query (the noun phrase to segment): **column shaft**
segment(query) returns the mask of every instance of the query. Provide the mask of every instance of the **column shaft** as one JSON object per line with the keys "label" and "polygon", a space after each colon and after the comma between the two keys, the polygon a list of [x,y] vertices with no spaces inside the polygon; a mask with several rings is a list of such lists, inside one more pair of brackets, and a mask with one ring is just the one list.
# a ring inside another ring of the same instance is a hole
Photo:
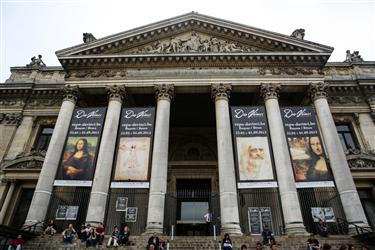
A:
{"label": "column shaft", "polygon": [[330,164],[341,200],[347,221],[357,224],[361,226],[368,227],[368,223],[363,209],[347,162],[346,157],[336,130],[336,127],[326,98],[315,98],[314,104],[320,125],[324,142],[326,146]]}
{"label": "column shaft", "polygon": [[78,88],[67,86],[64,90],[66,96],[61,106],[60,110],[54,129],[42,168],[28,213],[25,223],[25,225],[32,225],[45,219],[53,187],[53,184],[60,159],[69,127],[71,118],[73,113],[78,92]]}
{"label": "column shaft", "polygon": [[165,204],[165,196],[167,188],[168,157],[169,132],[170,120],[170,107],[174,89],[172,85],[167,85],[164,84],[160,85],[156,85],[155,89],[157,101],[156,117],[153,148],[152,159],[152,164],[148,208],[146,232],[149,233],[162,233],[163,231],[164,212]]}
{"label": "column shaft", "polygon": [[152,163],[151,178],[149,200],[147,220],[147,231],[162,233],[163,231],[164,210],[165,200],[165,196],[167,185],[168,157],[169,124],[170,120],[170,101],[162,99],[158,101],[157,106],[154,141],[152,157]]}
{"label": "column shaft", "polygon": [[5,199],[2,207],[0,213],[0,224],[2,224],[10,202],[12,197],[13,197],[13,193],[16,185],[17,184],[13,181],[10,186]]}
{"label": "column shaft", "polygon": [[265,99],[265,103],[268,122],[270,129],[270,133],[273,152],[278,182],[279,191],[286,231],[288,235],[295,234],[306,234],[297,192],[293,173],[291,161],[288,149],[288,146],[285,134],[283,122],[281,116],[279,105],[277,97],[278,96],[279,86],[270,84],[265,84],[261,86],[262,95]]}
{"label": "column shaft", "polygon": [[121,114],[122,100],[117,98],[109,101],[109,103],[101,140],[93,183],[90,198],[86,220],[87,222],[94,223],[104,222],[105,212],[107,202],[109,186],[111,175],[114,156],[118,127]]}
{"label": "column shaft", "polygon": [[111,180],[111,176],[115,150],[118,127],[121,114],[122,102],[125,95],[125,90],[124,86],[119,86],[113,85],[106,88],[109,99],[108,108],[105,121],[98,155],[93,183],[86,217],[86,221],[93,224],[104,223],[105,211],[107,202],[109,186]]}
{"label": "column shaft", "polygon": [[237,191],[235,169],[233,149],[230,118],[229,107],[229,101],[231,90],[231,85],[227,84],[216,84],[211,87],[212,98],[215,102],[216,129],[217,135],[218,163],[220,198],[221,224],[222,230],[221,228],[222,233],[228,233],[232,235],[242,235],[239,219],[239,213]]}

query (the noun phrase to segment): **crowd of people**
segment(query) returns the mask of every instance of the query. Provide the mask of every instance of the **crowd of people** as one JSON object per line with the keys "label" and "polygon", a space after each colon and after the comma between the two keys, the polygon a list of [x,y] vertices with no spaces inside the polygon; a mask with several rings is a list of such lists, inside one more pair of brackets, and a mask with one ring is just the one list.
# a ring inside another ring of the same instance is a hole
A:
{"label": "crowd of people", "polygon": [[[103,244],[105,233],[105,228],[103,224],[99,223],[96,228],[89,224],[82,224],[77,231],[71,223],[62,233],[62,241],[66,244],[73,244],[76,237],[87,246],[85,247],[93,247]],[[107,247],[118,247],[121,245],[129,245],[130,234],[130,230],[128,226],[125,226],[121,232],[118,226],[114,226],[113,229],[108,238]],[[261,250],[265,249],[270,250],[277,250],[280,245],[276,243],[273,233],[267,224],[263,226],[262,237],[262,241],[255,244],[255,250]],[[163,250],[167,249],[167,242],[160,239],[155,232],[148,240],[146,250]],[[326,243],[322,245],[313,233],[306,241],[306,250],[328,250],[332,249],[332,246]],[[15,239],[11,240],[9,245],[8,250],[21,250],[25,242],[22,237],[22,235],[18,235]],[[57,228],[54,220],[50,220],[46,225],[43,235],[47,235],[52,236],[56,234]],[[221,242],[221,249],[226,250],[233,250],[233,243],[228,233],[226,233]],[[370,250],[367,246],[363,245],[358,249],[354,245],[351,244],[347,245],[334,246],[336,250],[339,246],[339,250]],[[321,237],[328,237],[328,228],[326,224],[320,222],[319,225],[318,235]],[[242,244],[240,249],[245,250],[250,249],[249,244]]]}

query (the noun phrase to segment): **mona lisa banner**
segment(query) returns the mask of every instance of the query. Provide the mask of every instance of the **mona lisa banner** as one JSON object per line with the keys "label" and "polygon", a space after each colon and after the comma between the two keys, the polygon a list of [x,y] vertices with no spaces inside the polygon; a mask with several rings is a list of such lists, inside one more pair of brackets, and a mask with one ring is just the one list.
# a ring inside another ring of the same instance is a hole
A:
{"label": "mona lisa banner", "polygon": [[[236,154],[236,161],[238,168],[238,180],[241,182],[257,182],[274,181],[273,165],[272,162],[268,129],[267,120],[264,107],[260,106],[237,106],[231,107],[232,127]],[[244,186],[244,183],[239,183],[239,188],[244,188],[259,187],[252,185]],[[269,185],[263,186],[261,187],[270,187]]]}
{"label": "mona lisa banner", "polygon": [[[312,108],[307,106],[308,107],[285,107],[281,108],[281,112],[290,153],[296,182],[322,182],[320,186],[332,186],[334,182],[330,182],[331,176],[326,159],[314,112]],[[296,187],[314,187],[317,185],[308,186],[310,185],[303,184]]]}
{"label": "mona lisa banner", "polygon": [[139,188],[148,188],[148,179],[153,135],[154,131],[155,109],[154,107],[144,107],[142,108],[124,108],[122,111],[117,150],[117,155],[115,163],[115,167],[111,187],[116,188],[130,187]]}
{"label": "mona lisa banner", "polygon": [[105,117],[106,108],[76,108],[73,113],[67,139],[66,140],[61,161],[57,172],[54,184],[56,186],[91,186],[94,173],[98,149]]}

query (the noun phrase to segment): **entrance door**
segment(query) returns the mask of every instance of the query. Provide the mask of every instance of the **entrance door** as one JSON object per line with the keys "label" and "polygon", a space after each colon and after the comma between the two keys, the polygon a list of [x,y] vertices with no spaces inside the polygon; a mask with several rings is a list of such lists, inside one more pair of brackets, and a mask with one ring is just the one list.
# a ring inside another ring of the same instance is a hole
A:
{"label": "entrance door", "polygon": [[20,198],[18,204],[15,215],[13,218],[11,225],[16,228],[21,228],[26,219],[27,215],[32,199],[34,191],[34,189],[22,189]]}
{"label": "entrance door", "polygon": [[197,236],[210,235],[210,230],[209,225],[207,225],[205,221],[204,216],[210,208],[211,184],[211,179],[179,179],[176,181],[177,199],[177,229],[176,234],[179,235]]}

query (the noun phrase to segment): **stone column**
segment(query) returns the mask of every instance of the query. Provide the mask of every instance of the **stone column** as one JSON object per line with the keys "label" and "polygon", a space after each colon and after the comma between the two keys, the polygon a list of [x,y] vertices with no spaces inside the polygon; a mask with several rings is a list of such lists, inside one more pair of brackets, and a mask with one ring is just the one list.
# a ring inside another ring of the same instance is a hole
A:
{"label": "stone column", "polygon": [[10,187],[9,188],[3,205],[0,212],[0,224],[2,224],[8,208],[10,202],[13,197],[14,189],[15,189],[16,183],[15,181],[11,181]]}
{"label": "stone column", "polygon": [[227,84],[216,84],[211,86],[211,90],[212,98],[215,103],[216,127],[217,136],[218,158],[219,181],[220,195],[221,223],[222,233],[228,233],[232,235],[242,235],[239,220],[239,210],[238,205],[236,181],[234,159],[231,131],[230,115],[229,110],[229,101],[231,90],[231,85]]}
{"label": "stone column", "polygon": [[150,184],[150,192],[149,196],[147,220],[146,233],[162,233],[163,231],[164,210],[165,204],[165,195],[167,188],[168,155],[169,132],[170,120],[170,109],[171,101],[174,95],[174,86],[163,84],[154,86],[157,102],[156,117],[153,148],[152,159],[152,164]]}
{"label": "stone column", "polygon": [[109,98],[109,102],[99,150],[95,172],[86,219],[88,223],[96,224],[100,222],[104,223],[105,211],[107,202],[109,186],[111,180],[111,176],[118,128],[121,115],[122,103],[125,96],[125,86],[108,86],[107,90]]}
{"label": "stone column", "polygon": [[264,99],[267,115],[268,122],[270,129],[270,133],[276,171],[281,202],[286,231],[288,235],[299,234],[305,234],[307,233],[304,226],[297,192],[295,182],[287,141],[285,134],[283,122],[281,116],[280,109],[278,101],[278,97],[280,86],[276,84],[262,84],[260,90]]}
{"label": "stone column", "polygon": [[63,89],[64,98],[60,110],[54,129],[42,168],[28,213],[25,223],[25,226],[34,224],[41,221],[45,220],[55,177],[59,164],[65,141],[69,128],[70,123],[78,96],[78,87],[67,85]]}
{"label": "stone column", "polygon": [[350,171],[343,148],[341,147],[341,143],[337,133],[336,127],[327,101],[327,91],[328,85],[322,82],[318,83],[310,84],[310,94],[316,110],[323,138],[327,151],[331,168],[333,173],[337,189],[339,193],[345,214],[347,221],[365,227],[369,227],[365,214]]}
{"label": "stone column", "polygon": [[4,158],[8,160],[14,159],[18,154],[19,154],[23,152],[25,148],[25,146],[30,136],[33,127],[34,119],[33,117],[29,116],[24,116],[20,125],[17,129],[6,157]]}

